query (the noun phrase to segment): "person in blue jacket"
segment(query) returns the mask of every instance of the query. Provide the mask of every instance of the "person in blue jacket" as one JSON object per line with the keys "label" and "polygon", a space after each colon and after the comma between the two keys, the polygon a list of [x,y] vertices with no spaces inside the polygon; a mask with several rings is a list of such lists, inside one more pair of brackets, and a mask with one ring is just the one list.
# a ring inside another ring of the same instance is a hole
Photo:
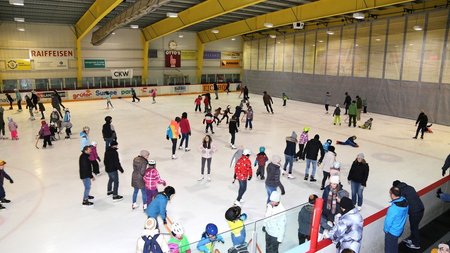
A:
{"label": "person in blue jacket", "polygon": [[206,253],[213,253],[214,251],[214,247],[216,242],[219,242],[224,243],[224,240],[222,236],[218,234],[218,229],[216,225],[212,223],[208,223],[204,231],[201,238],[197,245],[197,249],[201,252]]}
{"label": "person in blue jacket", "polygon": [[401,192],[399,188],[395,187],[392,187],[389,192],[392,200],[391,202],[391,206],[388,208],[384,224],[385,240],[385,253],[398,253],[398,239],[401,235],[403,233],[405,224],[408,217],[408,212],[409,206],[407,201],[405,197],[401,196]]}
{"label": "person in blue jacket", "polygon": [[164,190],[163,192],[158,193],[147,208],[146,211],[148,218],[153,218],[157,220],[157,216],[161,216],[162,219],[164,224],[167,224],[167,213],[166,209],[168,202],[171,198],[171,196],[175,194],[175,189],[171,186],[167,186]]}

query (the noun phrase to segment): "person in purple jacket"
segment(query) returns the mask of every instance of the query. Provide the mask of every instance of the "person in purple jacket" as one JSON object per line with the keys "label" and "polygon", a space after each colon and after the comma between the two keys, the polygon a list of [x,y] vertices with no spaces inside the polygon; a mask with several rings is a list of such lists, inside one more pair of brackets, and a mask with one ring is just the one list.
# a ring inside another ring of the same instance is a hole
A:
{"label": "person in purple jacket", "polygon": [[45,120],[41,121],[41,128],[39,132],[39,136],[44,140],[43,143],[43,148],[46,148],[48,143],[49,146],[52,146],[51,139],[50,140],[51,134],[51,132],[49,127]]}

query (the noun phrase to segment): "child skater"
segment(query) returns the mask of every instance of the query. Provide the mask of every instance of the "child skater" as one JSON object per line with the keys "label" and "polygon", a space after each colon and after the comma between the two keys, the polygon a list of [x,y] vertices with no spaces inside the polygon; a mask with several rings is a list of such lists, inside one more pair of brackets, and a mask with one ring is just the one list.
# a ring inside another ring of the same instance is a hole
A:
{"label": "child skater", "polygon": [[354,141],[358,138],[355,136],[350,136],[345,142],[339,141],[336,142],[336,144],[343,145],[349,145],[356,148],[357,147],[359,147],[359,145]]}
{"label": "child skater", "polygon": [[214,120],[213,116],[210,111],[210,110],[205,109],[206,111],[205,117],[203,121],[203,124],[207,123],[206,124],[205,132],[208,133],[208,128],[212,129],[211,130],[211,133],[214,134],[213,128],[213,124]]}
{"label": "child skater", "polygon": [[259,152],[256,157],[254,164],[255,168],[258,164],[258,168],[256,172],[256,176],[262,180],[266,179],[265,178],[264,173],[265,175],[265,166],[268,159],[267,155],[265,153],[265,148],[266,147],[262,146],[259,148]]}
{"label": "child skater", "polygon": [[200,113],[201,111],[201,107],[202,97],[203,96],[199,95],[198,96],[195,100],[194,102],[196,106],[195,108],[195,112],[197,112],[197,109]]}
{"label": "child skater", "polygon": [[[206,181],[211,181],[210,172],[211,174],[211,166],[212,156],[217,150],[217,148],[213,145],[212,144],[212,140],[210,136],[206,135],[203,139],[202,145],[200,146],[201,156],[202,156],[201,161],[201,177],[197,180],[199,181],[203,181],[206,177]],[[205,175],[204,170],[205,166],[205,162],[207,165],[207,174],[205,178]]]}
{"label": "child skater", "polygon": [[145,172],[143,179],[145,183],[145,187],[147,198],[146,204],[144,204],[144,211],[146,208],[157,194],[158,194],[157,184],[162,184],[160,185],[166,186],[166,182],[160,178],[159,172],[156,168],[156,161],[154,160],[149,160],[148,165],[149,163],[149,165]]}
{"label": "child skater", "polygon": [[[240,246],[246,248],[247,243],[246,242],[246,231],[244,223],[245,219],[246,221],[247,216],[245,213],[241,215],[241,207],[237,206],[233,206],[228,209],[225,213],[225,217],[227,221],[229,227],[231,231],[231,239],[234,247],[231,249],[236,249]],[[233,252],[239,252],[237,251],[230,251]]]}
{"label": "child skater", "polygon": [[228,114],[231,114],[230,107],[230,105],[227,105],[227,107],[223,112],[223,116],[221,120],[220,121],[220,122],[223,121],[224,118],[226,118],[226,124],[228,124],[229,118]]}
{"label": "child skater", "polygon": [[331,96],[330,92],[327,91],[326,93],[324,102],[325,106],[326,114],[328,114],[330,100]]}
{"label": "child skater", "polygon": [[253,110],[251,106],[249,105],[248,104],[248,108],[245,115],[246,115],[246,120],[245,129],[247,129],[247,127],[249,127],[251,131],[253,127],[252,125],[253,117]]}
{"label": "child skater", "polygon": [[91,144],[91,152],[89,156],[89,160],[91,161],[92,169],[93,173],[97,176],[100,174],[99,167],[99,163],[97,162],[101,162],[101,160],[98,154],[97,149],[97,144],[94,140]]}
{"label": "child skater", "polygon": [[5,209],[5,207],[1,204],[4,203],[8,203],[12,202],[4,197],[6,197],[6,193],[4,189],[3,184],[4,178],[5,178],[10,181],[11,184],[15,183],[14,182],[12,178],[8,175],[4,169],[6,162],[2,160],[0,160],[0,209]]}
{"label": "child skater", "polygon": [[333,124],[335,125],[337,124],[341,125],[341,121],[340,116],[341,111],[339,105],[340,104],[336,104],[336,107],[333,113],[334,120]]}
{"label": "child skater", "polygon": [[310,129],[309,127],[305,127],[303,130],[302,134],[300,135],[299,142],[299,150],[296,155],[296,161],[300,159],[303,160],[305,160],[305,155],[303,152],[305,146],[309,139],[308,134],[308,133]]}
{"label": "child skater", "polygon": [[156,99],[155,101],[156,95],[156,88],[152,89],[151,88],[150,94],[152,98],[152,104],[156,103]]}
{"label": "child skater", "polygon": [[168,240],[168,245],[171,253],[189,253],[191,252],[190,245],[188,238],[184,234],[184,230],[181,223],[177,221],[172,224],[171,229],[171,235],[172,235],[169,241]]}
{"label": "child skater", "polygon": [[18,134],[18,130],[17,132],[18,127],[16,123],[12,118],[8,117],[8,127],[10,131],[12,141],[13,140],[17,140],[19,139]]}
{"label": "child skater", "polygon": [[214,115],[214,122],[216,122],[217,127],[220,123],[219,115],[222,115],[221,110],[222,112],[222,108],[220,107],[218,107],[215,111],[213,117]]}
{"label": "child skater", "polygon": [[374,118],[370,118],[362,125],[358,126],[358,127],[363,129],[367,129],[371,130],[373,119]]}
{"label": "child skater", "polygon": [[114,110],[114,108],[111,102],[112,95],[109,91],[105,91],[105,95],[106,95],[105,97],[107,101],[107,108],[108,110],[110,105]]}
{"label": "child skater", "polygon": [[283,102],[283,106],[286,106],[286,103],[289,98],[283,91],[282,96]]}

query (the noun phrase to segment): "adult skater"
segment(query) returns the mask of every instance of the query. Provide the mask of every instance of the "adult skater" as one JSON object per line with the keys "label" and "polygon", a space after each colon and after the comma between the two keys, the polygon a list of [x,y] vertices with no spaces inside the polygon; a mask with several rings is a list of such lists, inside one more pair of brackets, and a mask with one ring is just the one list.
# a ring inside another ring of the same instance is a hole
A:
{"label": "adult skater", "polygon": [[235,142],[235,134],[238,133],[238,120],[240,120],[233,115],[230,120],[229,123],[229,132],[231,136],[231,139],[230,144],[232,149],[236,149]]}
{"label": "adult skater", "polygon": [[5,133],[5,127],[4,114],[4,110],[2,106],[0,104],[0,139],[4,139],[6,138]]}
{"label": "adult skater", "polygon": [[353,100],[348,109],[348,114],[349,118],[348,127],[350,127],[353,121],[353,127],[356,127],[356,125],[357,109],[357,105],[355,100]]}
{"label": "adult skater", "polygon": [[421,132],[421,137],[419,138],[423,139],[424,133],[427,130],[428,118],[427,116],[422,110],[418,117],[415,124],[417,127],[416,133],[413,139],[417,139],[419,132]]}
{"label": "adult skater", "polygon": [[212,110],[211,103],[211,95],[210,93],[206,93],[201,95],[205,97],[203,100],[204,104],[204,109],[205,111],[210,110]]}
{"label": "adult skater", "polygon": [[340,210],[339,211],[338,193],[342,190],[342,186],[340,182],[339,176],[331,176],[329,182],[330,180],[329,185],[326,186],[322,195],[322,199],[324,200],[322,215],[322,218],[328,221],[334,222],[334,217],[338,214]]}
{"label": "adult skater", "polygon": [[114,106],[113,106],[111,101],[112,97],[112,93],[108,91],[105,91],[105,97],[107,102],[107,106],[106,110],[107,108],[108,110],[110,105],[113,110],[114,108]]}
{"label": "adult skater", "polygon": [[227,92],[227,96],[229,94],[230,90],[230,83],[228,80],[226,84],[225,91]]}
{"label": "adult skater", "polygon": [[[273,115],[273,111],[272,106],[273,102],[272,98],[268,93],[267,95],[267,91],[264,91],[263,94],[263,100],[264,104],[266,107],[266,109],[268,113],[272,113]],[[270,108],[270,112],[269,110]]]}
{"label": "adult skater", "polygon": [[449,169],[450,167],[450,154],[449,154],[446,159],[442,168],[442,176],[445,176],[447,169]]}
{"label": "adult skater", "polygon": [[118,143],[116,141],[112,141],[108,147],[105,152],[104,159],[105,170],[108,174],[109,178],[107,188],[107,195],[113,195],[113,201],[121,200],[124,196],[118,195],[119,181],[119,176],[118,171],[125,173],[122,167],[119,159],[119,155],[117,151],[118,147]]}
{"label": "adult skater", "polygon": [[349,107],[352,101],[352,100],[349,94],[347,93],[349,92],[345,92],[345,98],[344,103],[343,103],[345,107],[345,111],[344,115],[347,115]]}
{"label": "adult skater", "polygon": [[176,117],[175,120],[172,120],[167,128],[166,133],[166,138],[167,140],[171,140],[172,144],[172,159],[177,159],[176,154],[175,156],[177,146],[177,142],[179,138],[181,138],[180,132],[180,128],[179,123],[181,121],[180,117]]}
{"label": "adult skater", "polygon": [[39,98],[34,90],[32,90],[31,95],[31,99],[33,103],[35,111],[39,110],[38,109],[37,106],[38,104]]}
{"label": "adult skater", "polygon": [[16,97],[16,99],[18,107],[18,111],[21,112],[22,110],[22,104],[21,106],[22,101],[22,97],[19,91],[20,90],[14,89]]}
{"label": "adult skater", "polygon": [[91,162],[89,158],[91,152],[91,148],[90,146],[86,146],[82,148],[82,153],[79,158],[79,174],[84,186],[84,189],[82,205],[85,205],[89,206],[94,204],[88,200],[90,200],[94,199],[94,197],[89,195],[90,193],[91,185],[91,181],[94,181],[95,179],[92,174],[92,169]]}
{"label": "adult skater", "polygon": [[13,108],[13,107],[12,105],[14,100],[13,99],[9,93],[5,93],[5,95],[8,101],[10,106],[9,109],[10,110],[14,109]]}
{"label": "adult skater", "polygon": [[352,200],[354,205],[358,204],[357,205],[358,210],[361,210],[363,202],[363,191],[366,186],[369,173],[369,166],[364,157],[364,153],[359,153],[356,158],[353,162],[347,178],[348,181],[350,182],[352,195]]}
{"label": "adult skater", "polygon": [[53,90],[54,93],[53,93],[57,98],[59,102],[59,105],[64,109],[65,107],[62,103],[62,99],[60,95],[56,89]]}
{"label": "adult skater", "polygon": [[247,86],[244,86],[243,95],[244,96],[243,99],[247,101],[248,99],[249,101],[249,91]]}
{"label": "adult skater", "polygon": [[213,88],[215,95],[215,99],[217,100],[219,98],[218,95],[219,88],[217,82],[214,82],[213,84]]}
{"label": "adult skater", "polygon": [[158,193],[146,210],[146,215],[147,213],[148,218],[153,218],[156,220],[159,215],[163,221],[163,224],[167,224],[167,210],[166,210],[168,202],[172,199],[171,198],[175,193],[175,189],[171,186],[167,186],[163,191],[163,192]]}
{"label": "adult skater", "polygon": [[285,161],[282,174],[285,175],[287,167],[289,164],[288,179],[293,179],[295,178],[292,174],[293,163],[296,152],[297,135],[294,130],[291,135],[291,136],[286,137],[286,146],[284,151]]}
{"label": "adult skater", "polygon": [[1,204],[4,203],[10,203],[11,201],[7,199],[6,198],[6,193],[3,186],[4,180],[5,179],[9,180],[12,185],[14,182],[12,178],[8,175],[4,169],[6,162],[2,160],[0,160],[0,209],[5,209],[5,207]]}
{"label": "adult skater", "polygon": [[237,198],[234,204],[238,206],[241,206],[242,198],[247,188],[247,181],[250,181],[252,177],[252,167],[251,162],[249,158],[251,154],[251,152],[248,148],[243,150],[243,154],[241,157],[237,162],[235,166],[234,177],[235,181],[237,179],[239,183],[239,189]]}
{"label": "adult skater", "polygon": [[[319,139],[320,138],[318,134],[316,134],[313,139],[309,140],[306,145],[305,148],[306,166],[305,171],[305,175],[304,180],[308,180],[309,175],[310,175],[310,181],[313,182],[317,181],[315,178],[316,169],[317,165],[321,164],[325,154],[322,144]],[[312,163],[312,169],[311,176],[309,173],[310,166]],[[320,157],[318,161],[317,160],[318,154],[320,150]]]}
{"label": "adult skater", "polygon": [[271,162],[268,164],[267,169],[267,175],[265,183],[265,185],[267,193],[267,203],[269,203],[272,192],[277,191],[279,187],[282,195],[286,194],[285,193],[285,190],[283,185],[280,180],[281,173],[280,169],[281,163],[281,158],[275,154],[272,158]]}
{"label": "adult skater", "polygon": [[330,101],[331,96],[330,92],[327,91],[325,95],[324,102],[326,113],[327,114],[328,114]]}
{"label": "adult skater", "polygon": [[219,122],[222,122],[226,117],[226,124],[228,124],[229,120],[229,116],[227,115],[231,114],[230,107],[230,105],[227,105],[226,109],[223,112],[223,116],[220,120]]}
{"label": "adult skater", "polygon": [[186,152],[191,150],[190,149],[188,146],[189,142],[189,138],[191,134],[191,130],[189,121],[187,117],[187,112],[183,112],[182,115],[181,119],[179,124],[181,133],[181,139],[179,147],[179,149],[183,149],[183,144],[185,140],[185,145],[184,149]]}
{"label": "adult skater", "polygon": [[358,94],[356,97],[356,104],[357,108],[356,117],[357,121],[360,121],[361,120],[360,116],[362,112],[363,108],[363,103],[361,98]]}
{"label": "adult skater", "polygon": [[60,106],[59,94],[56,92],[55,91],[52,95],[51,100],[52,107],[57,110],[57,111],[61,117],[63,117]]}
{"label": "adult skater", "polygon": [[138,239],[135,253],[152,252],[150,248],[150,251],[145,251],[148,249],[144,249],[146,245],[153,245],[157,248],[158,252],[161,252],[166,253],[171,252],[167,243],[163,236],[160,232],[158,228],[157,220],[154,218],[148,218],[145,223],[144,225],[144,229],[145,229],[141,234],[141,235]]}
{"label": "adult skater", "polygon": [[133,99],[132,102],[135,102],[135,100],[138,100],[139,103],[140,101],[141,100],[137,97],[136,92],[133,87],[132,89],[131,87],[132,99]]}
{"label": "adult skater", "polygon": [[309,133],[310,129],[309,127],[304,127],[303,131],[300,136],[299,141],[299,150],[296,155],[296,161],[300,160],[298,159],[305,160],[305,155],[304,148],[306,144],[309,140],[308,131]]}
{"label": "adult skater", "polygon": [[197,181],[201,181],[205,179],[204,169],[205,167],[205,162],[207,165],[207,172],[206,179],[208,182],[211,181],[210,172],[211,174],[211,166],[212,156],[216,151],[217,153],[217,148],[213,145],[212,144],[212,140],[210,135],[206,135],[203,139],[202,145],[200,146],[201,158],[201,177]]}
{"label": "adult skater", "polygon": [[105,124],[103,124],[102,131],[102,135],[105,142],[105,150],[109,147],[112,141],[116,141],[117,139],[117,137],[115,129],[113,125],[112,124],[112,117],[110,116],[106,116],[104,120],[105,120]]}
{"label": "adult skater", "polygon": [[26,105],[26,107],[29,111],[30,116],[30,120],[35,120],[35,118],[33,112],[34,105],[31,99],[28,95],[25,95]]}
{"label": "adult skater", "polygon": [[45,107],[43,103],[41,102],[39,96],[38,98],[38,102],[37,100],[39,110],[41,114],[41,120],[45,119],[44,110],[45,112]]}
{"label": "adult skater", "polygon": [[139,155],[133,159],[133,168],[131,185],[134,189],[132,199],[132,209],[136,209],[139,205],[137,203],[137,196],[139,191],[141,191],[142,199],[142,204],[145,205],[147,201],[147,199],[144,180],[143,178],[145,174],[147,168],[149,155],[150,155],[149,151],[145,150],[141,150]]}
{"label": "adult skater", "polygon": [[264,227],[262,228],[265,233],[266,247],[266,253],[278,253],[279,251],[278,249],[280,244],[283,242],[285,234],[287,219],[284,206],[280,203],[281,195],[278,191],[273,191],[270,197],[270,202],[267,204],[265,216]]}

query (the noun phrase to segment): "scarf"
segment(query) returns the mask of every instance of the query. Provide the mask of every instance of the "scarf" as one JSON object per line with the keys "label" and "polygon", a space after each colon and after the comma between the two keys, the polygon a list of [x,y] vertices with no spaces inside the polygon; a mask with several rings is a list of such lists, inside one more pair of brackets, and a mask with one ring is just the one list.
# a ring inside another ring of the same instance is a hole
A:
{"label": "scarf", "polygon": [[335,191],[332,189],[330,189],[327,199],[327,204],[326,208],[331,211],[332,214],[335,214],[336,212],[336,205],[337,191]]}

